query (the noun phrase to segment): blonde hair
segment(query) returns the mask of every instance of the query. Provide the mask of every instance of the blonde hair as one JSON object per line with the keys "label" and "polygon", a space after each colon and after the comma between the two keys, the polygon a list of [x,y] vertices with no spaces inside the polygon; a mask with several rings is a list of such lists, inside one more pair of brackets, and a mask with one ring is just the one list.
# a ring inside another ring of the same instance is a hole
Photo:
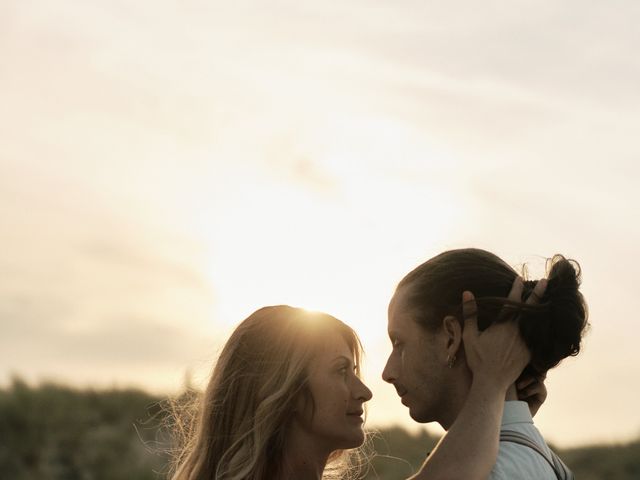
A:
{"label": "blonde hair", "polygon": [[[172,480],[260,480],[277,478],[282,473],[286,435],[294,410],[294,403],[301,394],[313,405],[313,400],[307,387],[309,367],[326,334],[338,332],[346,341],[353,354],[356,365],[360,363],[362,348],[356,333],[347,325],[328,314],[282,305],[261,308],[252,314],[237,327],[223,348],[204,394],[197,401],[197,409],[185,409],[175,425],[174,432],[181,444],[174,462]],[[326,473],[335,478],[344,477],[345,471],[358,470],[345,452],[337,451],[331,455]]]}

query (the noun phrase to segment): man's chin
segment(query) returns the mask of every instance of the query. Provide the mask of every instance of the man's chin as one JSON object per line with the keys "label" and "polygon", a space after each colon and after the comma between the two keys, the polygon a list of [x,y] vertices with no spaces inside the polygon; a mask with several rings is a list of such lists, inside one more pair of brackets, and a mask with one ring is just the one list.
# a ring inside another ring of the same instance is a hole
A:
{"label": "man's chin", "polygon": [[420,423],[429,423],[435,421],[429,416],[425,414],[427,413],[422,411],[412,408],[409,409],[409,414],[410,416],[415,422]]}

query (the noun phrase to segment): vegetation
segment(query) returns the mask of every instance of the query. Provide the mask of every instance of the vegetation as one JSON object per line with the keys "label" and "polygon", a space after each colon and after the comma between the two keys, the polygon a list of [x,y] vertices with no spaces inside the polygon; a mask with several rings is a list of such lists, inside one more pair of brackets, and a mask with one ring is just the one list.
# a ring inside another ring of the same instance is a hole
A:
{"label": "vegetation", "polygon": [[416,472],[425,459],[427,453],[434,449],[439,437],[431,436],[424,429],[415,435],[400,427],[391,427],[371,433],[374,454],[371,460],[371,465],[366,477],[367,480],[379,479],[388,480],[405,479]]}
{"label": "vegetation", "polygon": [[154,441],[155,432],[150,423],[158,411],[157,399],[141,391],[133,390],[112,390],[108,391],[78,390],[51,384],[45,384],[33,389],[20,380],[15,380],[9,389],[0,391],[0,478],[9,480],[155,480],[166,463],[166,459],[151,452],[148,446]]}
{"label": "vegetation", "polygon": [[[19,380],[14,380],[11,386],[0,391],[0,478],[10,480],[151,480],[166,478],[169,442],[161,427],[166,415],[159,403],[160,399],[140,390],[80,390],[48,383],[34,388]],[[417,470],[428,451],[432,449],[438,439],[423,431],[413,435],[398,426],[381,430],[371,435],[374,452],[366,479],[392,480],[405,478]],[[580,480],[628,480],[640,478],[640,439],[627,444],[585,447],[558,452]]]}
{"label": "vegetation", "polygon": [[[640,439],[630,443],[615,445],[603,445],[569,449],[564,450],[554,449],[573,472],[578,480],[635,480],[640,479]],[[396,427],[382,430],[374,441],[374,447],[377,454],[372,461],[372,467],[367,476],[367,480],[379,479],[388,480],[396,480],[405,479],[411,474],[416,472],[424,460],[425,452],[429,452],[435,445],[438,439],[430,436],[424,431],[417,435],[412,435],[404,429]]]}

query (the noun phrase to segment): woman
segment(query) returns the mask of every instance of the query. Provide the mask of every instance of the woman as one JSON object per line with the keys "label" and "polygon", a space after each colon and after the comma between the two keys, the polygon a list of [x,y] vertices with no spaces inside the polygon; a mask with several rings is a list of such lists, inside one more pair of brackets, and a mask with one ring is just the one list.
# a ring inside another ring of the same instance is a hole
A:
{"label": "woman", "polygon": [[[421,423],[438,422],[447,431],[457,424],[472,391],[476,369],[470,363],[467,326],[463,328],[460,295],[468,289],[477,294],[478,322],[482,330],[501,317],[518,328],[531,353],[531,359],[525,371],[532,377],[543,379],[548,371],[568,356],[577,355],[587,323],[587,308],[579,289],[580,269],[577,263],[558,255],[549,261],[547,282],[520,282],[515,270],[495,255],[480,249],[462,249],[444,252],[422,264],[407,275],[399,284],[389,306],[389,335],[394,346],[383,373],[383,378],[394,385],[413,419]],[[535,413],[536,404],[530,413],[526,404],[517,401],[516,385],[511,385],[507,392],[501,435],[503,441],[490,479],[566,478],[571,474],[551,452],[531,420],[531,413]],[[511,287],[511,301],[505,302],[504,297]],[[527,301],[519,301],[522,295]]]}
{"label": "woman", "polygon": [[[341,321],[325,313],[315,313],[287,306],[261,307],[237,327],[223,348],[193,422],[186,432],[184,447],[177,459],[172,480],[273,479],[296,479],[345,478],[351,469],[353,452],[365,439],[363,428],[363,404],[371,398],[371,392],[360,380],[361,344],[355,332]],[[529,360],[529,354],[513,325],[499,325],[482,335],[474,334],[474,318],[471,314],[468,342],[470,363],[479,380],[473,393],[468,413],[461,416],[462,428],[449,433],[430,457],[419,477],[432,480],[446,478],[448,462],[456,461],[462,444],[470,452],[461,462],[469,464],[464,479],[483,478],[494,460],[500,412],[506,390]],[[483,373],[494,372],[490,379]]]}
{"label": "woman", "polygon": [[237,327],[223,348],[203,398],[199,419],[193,436],[173,478],[177,480],[319,478],[328,462],[334,464],[342,457],[341,450],[355,448],[363,443],[363,403],[371,398],[371,393],[358,377],[361,346],[355,332],[341,321],[329,315],[286,306],[263,307],[252,314]]}

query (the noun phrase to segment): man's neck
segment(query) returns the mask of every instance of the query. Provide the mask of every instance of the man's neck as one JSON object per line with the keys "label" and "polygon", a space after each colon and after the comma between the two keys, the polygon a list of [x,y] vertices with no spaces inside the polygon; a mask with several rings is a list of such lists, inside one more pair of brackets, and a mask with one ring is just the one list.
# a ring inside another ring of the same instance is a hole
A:
{"label": "man's neck", "polygon": [[441,418],[437,420],[438,422],[444,430],[448,430],[453,424],[463,407],[468,397],[472,379],[470,371],[465,377],[458,377],[458,381],[451,383],[447,394],[447,399],[444,411],[441,412]]}
{"label": "man's neck", "polygon": [[[442,419],[438,421],[444,430],[448,430],[451,426],[464,406],[468,396],[471,383],[470,378],[468,384],[458,384],[456,391],[452,392],[447,410],[444,414]],[[518,400],[517,390],[516,389],[515,384],[512,384],[507,391],[505,395],[505,401],[511,401]]]}

